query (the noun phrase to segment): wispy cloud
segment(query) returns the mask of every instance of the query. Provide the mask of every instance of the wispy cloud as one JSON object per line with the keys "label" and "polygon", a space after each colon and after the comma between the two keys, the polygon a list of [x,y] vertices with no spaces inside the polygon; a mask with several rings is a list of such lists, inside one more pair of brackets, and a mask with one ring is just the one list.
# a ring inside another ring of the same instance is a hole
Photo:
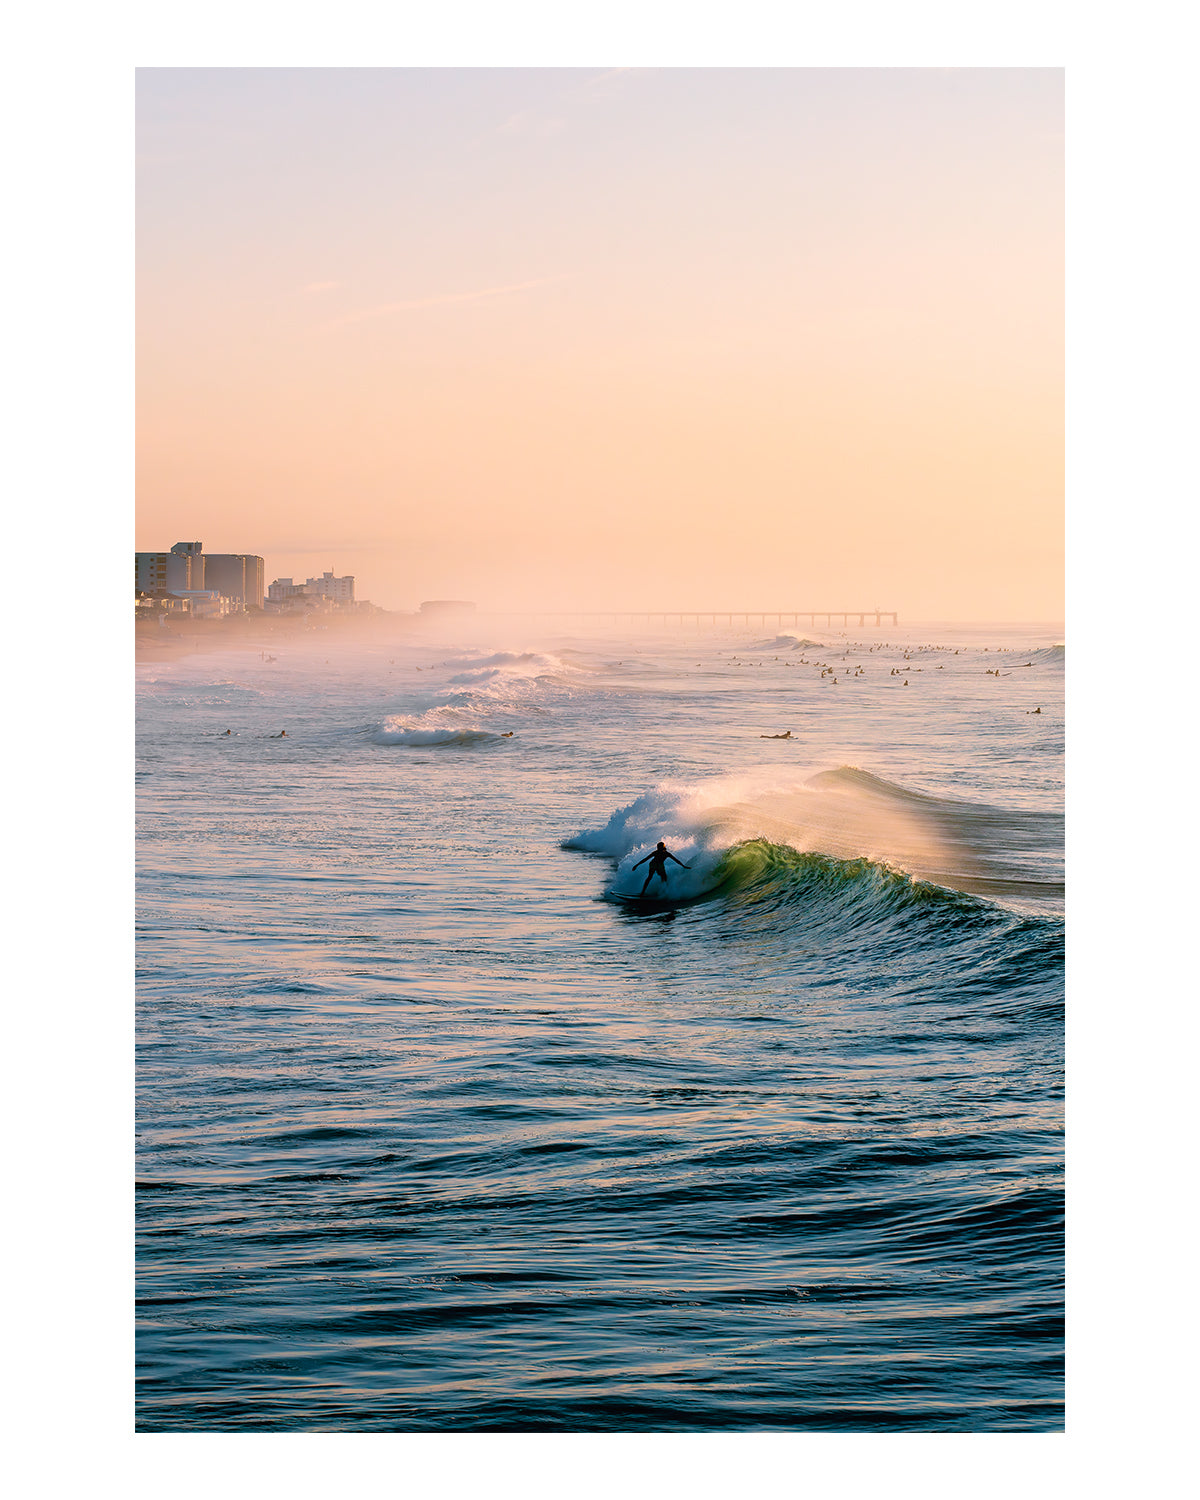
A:
{"label": "wispy cloud", "polygon": [[310,283],[304,286],[302,290],[305,295],[309,295],[327,290],[335,289],[343,284],[338,281],[319,281]]}
{"label": "wispy cloud", "polygon": [[578,92],[587,97],[600,98],[612,97],[621,92],[632,82],[640,78],[661,71],[655,67],[614,67],[602,71],[589,78],[579,86]]}
{"label": "wispy cloud", "polygon": [[547,285],[565,279],[566,272],[553,276],[459,293],[452,293],[386,303],[354,312],[322,324],[321,329],[335,329],[371,319],[429,307],[473,302],[514,293]]}
{"label": "wispy cloud", "polygon": [[499,134],[549,136],[555,134],[563,129],[566,122],[561,116],[546,115],[534,110],[521,110],[507,117],[497,128]]}
{"label": "wispy cloud", "polygon": [[558,134],[577,122],[579,108],[589,104],[617,99],[635,81],[663,70],[656,67],[613,67],[599,70],[568,70],[568,79],[555,90],[555,99],[563,113],[554,113],[535,107],[515,111],[493,128],[497,134],[513,136],[546,137]]}

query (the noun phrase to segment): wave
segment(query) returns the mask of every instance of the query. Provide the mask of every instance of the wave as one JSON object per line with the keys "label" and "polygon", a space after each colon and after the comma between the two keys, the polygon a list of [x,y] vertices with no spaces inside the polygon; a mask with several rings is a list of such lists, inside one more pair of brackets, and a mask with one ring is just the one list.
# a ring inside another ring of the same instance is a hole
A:
{"label": "wave", "polygon": [[512,732],[498,733],[456,724],[415,724],[412,719],[392,714],[370,732],[369,737],[377,745],[398,745],[419,748],[445,746],[469,747],[512,738]]}
{"label": "wave", "polygon": [[479,719],[495,721],[545,713],[548,705],[564,692],[570,697],[573,683],[589,673],[564,664],[559,658],[544,653],[501,651],[487,654],[471,653],[441,662],[440,667],[452,673],[439,683],[427,677],[423,682],[424,692],[407,696],[403,706],[369,732],[376,743],[416,746],[473,745],[514,737],[510,728],[498,733],[481,727]]}
{"label": "wave", "polygon": [[1026,654],[1026,658],[1036,663],[1043,663],[1053,665],[1061,665],[1065,663],[1065,643],[1057,643],[1050,646],[1038,649]]}
{"label": "wave", "polygon": [[1001,808],[932,795],[891,783],[859,768],[847,766],[806,775],[775,770],[720,777],[694,784],[665,783],[616,810],[602,827],[581,830],[563,842],[565,848],[607,855],[618,865],[608,892],[619,897],[639,893],[647,867],[633,868],[660,838],[691,870],[668,864],[671,899],[691,900],[716,892],[729,881],[728,855],[737,845],[764,844],[844,862],[862,861],[905,878],[956,892],[1053,907],[1062,900],[1061,860],[1062,820],[1059,814]]}
{"label": "wave", "polygon": [[1007,668],[1023,665],[1038,665],[1061,666],[1065,664],[1065,644],[1059,643],[1051,646],[1034,649],[1019,650],[1015,649],[1005,649],[1002,654],[1005,659],[1004,664]]}
{"label": "wave", "polygon": [[804,635],[799,635],[793,632],[784,632],[776,635],[773,639],[761,641],[749,649],[764,650],[803,650],[808,649],[825,650],[824,644]]}
{"label": "wave", "polygon": [[979,898],[922,880],[886,864],[864,858],[848,860],[817,853],[803,853],[765,839],[753,839],[735,845],[720,859],[721,888],[731,892],[753,892],[782,899],[803,901],[810,924],[815,900],[830,898],[842,909],[848,900],[864,914],[889,915],[913,908],[938,907],[966,913],[980,910]]}
{"label": "wave", "polygon": [[587,670],[581,666],[563,661],[561,657],[546,653],[527,651],[499,651],[484,655],[470,654],[442,662],[442,666],[457,674],[449,678],[450,683],[463,684],[487,683],[499,679],[530,679],[557,678]]}
{"label": "wave", "polygon": [[[693,933],[751,942],[761,974],[792,974],[800,986],[816,975],[853,1005],[858,995],[887,996],[902,1004],[933,1002],[982,1007],[1001,1025],[1061,1024],[1064,933],[1061,915],[1047,911],[1022,913],[977,896],[918,879],[911,874],[865,858],[849,860],[805,852],[764,839],[740,841],[686,876],[674,869],[667,892],[640,904],[641,872],[633,884],[622,870],[605,895],[634,920],[684,907],[698,907]],[[728,965],[733,952],[716,949],[715,962]]]}
{"label": "wave", "polygon": [[527,651],[519,652],[504,650],[481,656],[469,655],[445,661],[442,665],[452,669],[468,667],[479,668],[494,667],[526,670],[532,667],[541,670],[566,669],[566,665],[559,657],[545,653]]}

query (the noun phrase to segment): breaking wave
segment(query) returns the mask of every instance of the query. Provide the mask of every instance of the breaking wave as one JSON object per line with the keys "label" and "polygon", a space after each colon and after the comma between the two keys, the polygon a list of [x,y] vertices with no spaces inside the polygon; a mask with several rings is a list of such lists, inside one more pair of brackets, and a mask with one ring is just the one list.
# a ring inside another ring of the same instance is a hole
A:
{"label": "breaking wave", "polygon": [[[513,732],[498,733],[460,724],[428,722],[430,715],[421,716],[427,721],[392,714],[370,732],[369,737],[373,743],[385,746],[395,745],[419,748],[446,746],[469,747],[513,738]],[[446,717],[443,711],[435,717]]]}
{"label": "breaking wave", "polygon": [[501,651],[483,655],[467,655],[441,663],[455,674],[448,679],[451,683],[472,685],[500,680],[526,679],[535,681],[547,678],[557,679],[587,670],[579,666],[563,661],[560,657],[546,653]]}
{"label": "breaking wave", "polygon": [[1065,665],[1065,643],[1057,643],[1057,644],[1039,649],[1027,654],[1027,658],[1035,663],[1042,663],[1050,665]]}
{"label": "breaking wave", "polygon": [[608,892],[619,897],[640,892],[647,867],[634,868],[661,838],[688,870],[669,863],[667,889],[675,900],[696,899],[724,888],[731,878],[731,851],[742,846],[768,847],[889,872],[889,877],[996,900],[1057,910],[1063,895],[1061,868],[1062,819],[1058,814],[1002,809],[934,795],[899,786],[852,766],[805,775],[774,771],[721,777],[694,784],[664,783],[616,811],[602,827],[582,830],[563,842],[565,848],[607,855],[617,864]]}
{"label": "breaking wave", "polygon": [[776,635],[773,639],[761,641],[752,649],[763,650],[804,650],[808,649],[825,650],[825,644],[804,635],[798,635],[793,632],[784,632]]}

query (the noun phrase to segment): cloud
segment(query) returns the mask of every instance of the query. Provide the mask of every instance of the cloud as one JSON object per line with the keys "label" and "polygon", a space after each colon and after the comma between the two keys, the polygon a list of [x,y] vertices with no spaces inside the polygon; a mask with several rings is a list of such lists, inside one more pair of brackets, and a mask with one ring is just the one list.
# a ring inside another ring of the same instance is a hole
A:
{"label": "cloud", "polygon": [[[633,80],[662,71],[655,67],[615,67],[597,71],[571,70],[569,80],[556,90],[558,103],[565,108],[567,114],[550,114],[535,108],[519,110],[511,114],[495,127],[495,132],[503,135],[548,137],[559,133],[570,126],[570,112],[589,102],[610,100],[619,97]],[[587,76],[579,78],[574,75],[585,71]]]}
{"label": "cloud", "polygon": [[324,329],[334,329],[378,317],[386,316],[405,311],[445,305],[467,303],[510,294],[546,285],[564,279],[566,272],[554,276],[460,293],[451,293],[387,303],[354,312],[320,325]]}
{"label": "cloud", "polygon": [[615,67],[601,71],[581,84],[578,92],[587,97],[596,98],[609,98],[623,92],[626,86],[637,78],[661,71],[655,67]]}
{"label": "cloud", "polygon": [[307,295],[336,288],[343,284],[338,281],[319,281],[307,284],[302,289],[303,293]]}
{"label": "cloud", "polygon": [[523,110],[510,115],[497,129],[500,134],[548,136],[558,133],[566,123],[563,117],[544,115],[534,110]]}

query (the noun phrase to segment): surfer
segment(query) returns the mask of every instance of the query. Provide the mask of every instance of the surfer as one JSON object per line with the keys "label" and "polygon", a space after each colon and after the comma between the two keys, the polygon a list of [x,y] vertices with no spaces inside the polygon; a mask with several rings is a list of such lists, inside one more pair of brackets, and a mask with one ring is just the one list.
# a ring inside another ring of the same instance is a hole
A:
{"label": "surfer", "polygon": [[763,734],[759,738],[770,739],[791,739],[791,732],[790,730],[782,734],[767,735]]}
{"label": "surfer", "polygon": [[654,851],[637,862],[632,868],[635,870],[649,861],[650,865],[643,887],[639,895],[644,896],[651,879],[656,875],[666,884],[667,880],[667,874],[665,868],[665,860],[670,859],[685,869],[691,869],[667,850],[664,841],[659,841]]}

